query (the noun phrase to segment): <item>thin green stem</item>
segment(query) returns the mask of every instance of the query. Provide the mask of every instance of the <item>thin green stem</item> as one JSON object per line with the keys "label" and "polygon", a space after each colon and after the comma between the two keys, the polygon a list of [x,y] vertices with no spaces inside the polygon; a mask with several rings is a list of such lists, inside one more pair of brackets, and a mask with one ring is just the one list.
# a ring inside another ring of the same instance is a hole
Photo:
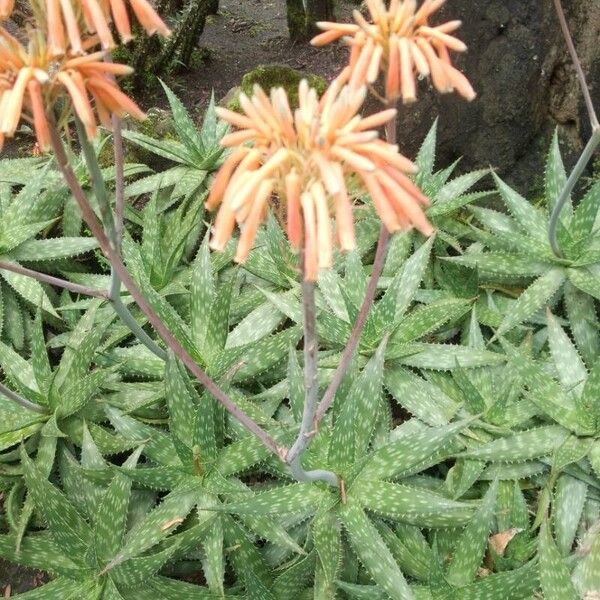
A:
{"label": "thin green stem", "polygon": [[600,143],[600,129],[595,129],[565,185],[557,200],[550,218],[549,229],[549,241],[554,254],[559,258],[564,258],[557,236],[557,230],[561,213],[573,190],[576,184],[582,176],[596,149]]}
{"label": "thin green stem", "polygon": [[138,340],[156,356],[165,362],[168,357],[167,352],[163,349],[149,336],[135,319],[132,314],[122,300],[120,295],[121,281],[113,268],[111,271],[111,282],[109,298],[115,311],[123,322]]}
{"label": "thin green stem", "polygon": [[338,478],[333,472],[322,470],[305,471],[301,463],[302,455],[309,445],[316,432],[313,426],[318,397],[318,345],[316,331],[316,317],[315,286],[314,282],[304,280],[302,288],[304,323],[304,364],[305,398],[303,416],[298,437],[286,456],[286,460],[294,477],[300,481],[324,481],[335,487],[339,485]]}
{"label": "thin green stem", "polygon": [[[84,128],[80,120],[75,116],[76,125],[79,139],[87,167],[90,173],[93,190],[99,206],[103,225],[112,246],[120,255],[120,243],[119,234],[110,204],[105,183],[94,148],[88,139]],[[123,322],[131,331],[136,338],[154,354],[162,360],[167,360],[167,354],[143,329],[137,322],[127,307],[122,301],[120,294],[121,281],[113,266],[111,268],[111,283],[109,297],[115,311]],[[116,166],[118,180],[119,178],[118,172],[122,170],[123,164]]]}
{"label": "thin green stem", "polygon": [[5,270],[29,277],[38,281],[62,288],[74,293],[108,300],[109,296],[105,291],[92,288],[67,281],[44,273],[38,272],[14,263],[0,261],[0,270]]}
{"label": "thin green stem", "polygon": [[4,385],[5,384],[0,383],[0,393],[12,401],[21,406],[31,411],[42,414],[47,414],[47,411],[41,406],[37,404],[31,402],[9,388]]}

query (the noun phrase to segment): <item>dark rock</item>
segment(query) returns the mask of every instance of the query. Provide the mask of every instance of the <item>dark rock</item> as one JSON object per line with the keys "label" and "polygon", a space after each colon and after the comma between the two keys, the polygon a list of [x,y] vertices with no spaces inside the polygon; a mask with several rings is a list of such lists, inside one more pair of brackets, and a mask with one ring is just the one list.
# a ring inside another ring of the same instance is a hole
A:
{"label": "dark rock", "polygon": [[[567,164],[572,163],[575,156],[590,135],[590,126],[576,78],[551,0],[528,2],[517,0],[478,2],[470,0],[453,0],[440,13],[440,21],[459,18],[464,22],[459,35],[469,46],[468,54],[456,57],[456,65],[467,74],[478,93],[477,99],[470,104],[455,96],[440,96],[422,85],[419,102],[411,107],[401,107],[398,124],[401,149],[409,155],[413,155],[435,118],[439,115],[438,165],[447,165],[462,156],[461,169],[466,170],[489,165],[523,192],[533,192],[539,185],[543,172],[544,157],[554,128],[559,127]],[[600,108],[600,5],[584,0],[573,0],[568,3],[568,19],[584,67],[589,74],[589,83],[596,105]]]}

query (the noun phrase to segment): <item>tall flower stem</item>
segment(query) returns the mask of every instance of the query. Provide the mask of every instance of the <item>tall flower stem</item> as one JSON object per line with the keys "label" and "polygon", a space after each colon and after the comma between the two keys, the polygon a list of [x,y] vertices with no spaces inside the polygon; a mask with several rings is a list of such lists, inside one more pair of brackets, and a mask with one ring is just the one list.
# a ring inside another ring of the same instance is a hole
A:
{"label": "tall flower stem", "polygon": [[305,471],[301,463],[302,454],[309,445],[316,432],[313,427],[318,398],[318,344],[316,330],[316,317],[315,286],[314,282],[304,280],[302,287],[304,326],[304,366],[305,398],[303,416],[298,437],[286,456],[286,460],[294,477],[299,481],[324,481],[336,488],[339,484],[338,477],[332,472],[324,470]]}
{"label": "tall flower stem", "polygon": [[559,258],[564,258],[557,237],[557,231],[560,215],[572,191],[584,172],[600,142],[600,126],[584,71],[571,34],[562,5],[561,0],[554,0],[554,3],[561,29],[577,74],[592,129],[592,134],[557,200],[550,219],[549,230],[549,241],[554,254]]}
{"label": "tall flower stem", "polygon": [[252,433],[258,437],[265,446],[282,458],[285,454],[285,449],[281,448],[272,437],[234,403],[229,397],[204,371],[194,360],[156,314],[127,270],[120,257],[118,250],[112,245],[105,232],[103,227],[88,201],[70,165],[61,139],[55,127],[50,127],[51,142],[58,166],[78,205],[83,218],[95,238],[98,242],[101,250],[118,276],[150,323],[164,342],[207,390],[213,396],[223,405],[225,409]]}
{"label": "tall flower stem", "polygon": [[9,388],[4,385],[5,384],[0,383],[0,394],[6,397],[10,400],[28,410],[38,413],[43,414],[47,414],[47,411],[41,406],[37,404],[31,402]]}
{"label": "tall flower stem", "polygon": [[[378,285],[385,263],[390,237],[389,233],[382,223],[380,231],[373,268],[367,287],[365,296],[349,339],[342,353],[339,364],[334,373],[333,377],[320,402],[316,412],[312,429],[316,430],[324,415],[333,403],[338,389],[350,365],[360,341],[361,336],[376,295]],[[396,144],[396,123],[394,119],[386,125],[386,140],[392,144]]]}

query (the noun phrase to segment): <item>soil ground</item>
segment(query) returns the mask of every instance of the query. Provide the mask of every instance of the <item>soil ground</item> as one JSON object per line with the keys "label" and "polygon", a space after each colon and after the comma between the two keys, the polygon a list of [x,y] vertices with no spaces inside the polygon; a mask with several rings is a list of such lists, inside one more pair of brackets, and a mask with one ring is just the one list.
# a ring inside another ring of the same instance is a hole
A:
{"label": "soil ground", "polygon": [[[188,107],[201,110],[206,104],[213,89],[217,99],[221,99],[233,88],[239,84],[244,74],[261,64],[280,64],[322,76],[329,80],[338,72],[347,59],[347,49],[337,44],[323,48],[314,48],[307,42],[291,42],[288,36],[285,0],[221,0],[218,14],[209,17],[198,45],[206,52],[205,61],[193,72],[181,73],[169,82]],[[349,20],[351,12],[357,5],[341,0],[336,3],[336,19]],[[158,102],[153,97],[152,102]]]}

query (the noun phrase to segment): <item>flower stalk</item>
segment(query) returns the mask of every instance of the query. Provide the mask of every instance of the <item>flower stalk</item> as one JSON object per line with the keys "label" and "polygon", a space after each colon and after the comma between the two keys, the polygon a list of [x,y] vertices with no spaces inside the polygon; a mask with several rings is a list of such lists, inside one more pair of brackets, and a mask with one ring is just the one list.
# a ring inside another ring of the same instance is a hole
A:
{"label": "flower stalk", "polygon": [[324,481],[334,487],[339,487],[339,480],[335,473],[324,470],[305,471],[301,464],[302,454],[306,450],[317,431],[314,427],[315,415],[319,391],[318,386],[318,343],[316,331],[315,283],[304,278],[302,289],[302,296],[304,323],[304,368],[305,398],[302,422],[297,439],[287,454],[286,460],[294,477],[299,481]]}

